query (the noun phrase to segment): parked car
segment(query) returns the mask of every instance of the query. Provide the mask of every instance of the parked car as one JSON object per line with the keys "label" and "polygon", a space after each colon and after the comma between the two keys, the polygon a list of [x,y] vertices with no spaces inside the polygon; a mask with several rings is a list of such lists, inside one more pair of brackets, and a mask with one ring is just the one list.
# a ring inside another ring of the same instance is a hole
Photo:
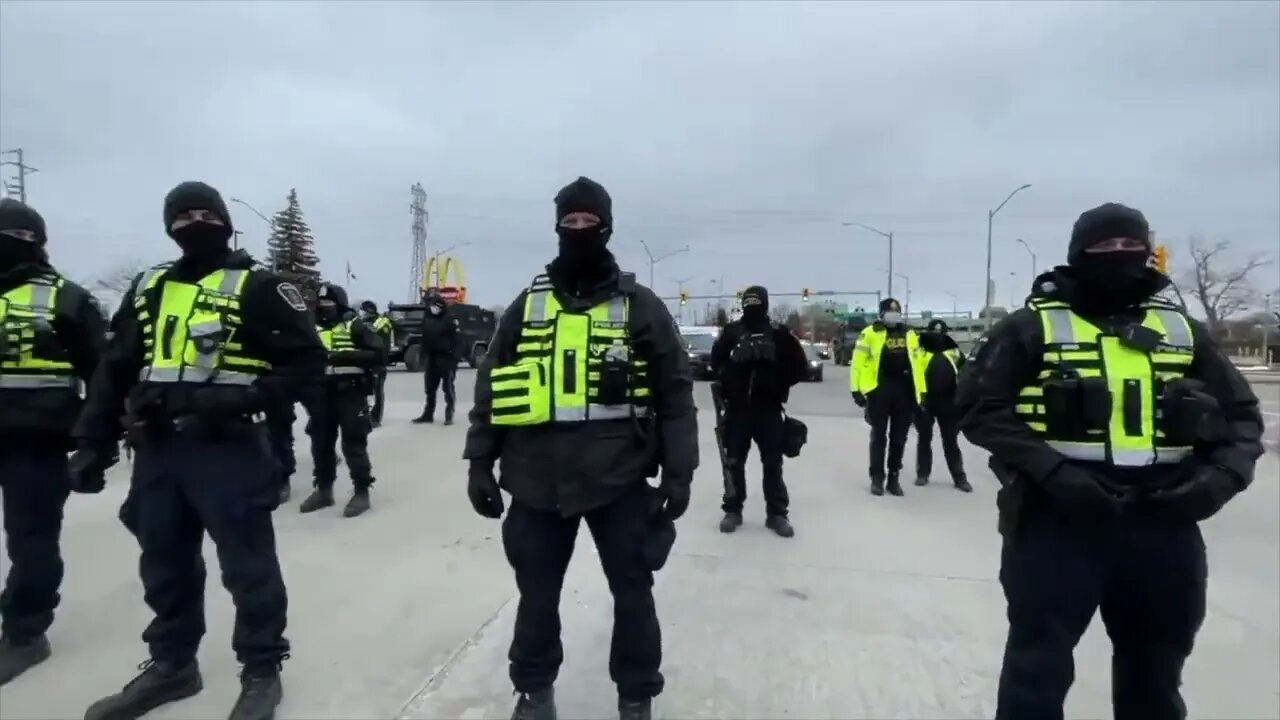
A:
{"label": "parked car", "polygon": [[823,382],[824,378],[824,368],[825,364],[821,356],[819,346],[808,343],[802,343],[809,365],[808,374],[805,379],[810,382]]}
{"label": "parked car", "polygon": [[711,367],[711,351],[717,335],[710,331],[692,328],[681,328],[681,336],[685,344],[692,373],[695,380],[709,380],[714,379]]}

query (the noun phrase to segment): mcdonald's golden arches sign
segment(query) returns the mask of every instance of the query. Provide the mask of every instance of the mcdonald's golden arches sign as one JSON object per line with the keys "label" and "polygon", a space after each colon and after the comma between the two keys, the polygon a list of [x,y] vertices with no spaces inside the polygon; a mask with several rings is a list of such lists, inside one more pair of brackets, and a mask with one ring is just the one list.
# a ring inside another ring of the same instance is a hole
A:
{"label": "mcdonald's golden arches sign", "polygon": [[[462,263],[452,256],[448,255],[443,256],[435,255],[428,259],[424,268],[422,289],[424,292],[433,291],[440,295],[447,302],[466,303],[466,288]],[[454,281],[450,282],[450,270],[454,271]]]}

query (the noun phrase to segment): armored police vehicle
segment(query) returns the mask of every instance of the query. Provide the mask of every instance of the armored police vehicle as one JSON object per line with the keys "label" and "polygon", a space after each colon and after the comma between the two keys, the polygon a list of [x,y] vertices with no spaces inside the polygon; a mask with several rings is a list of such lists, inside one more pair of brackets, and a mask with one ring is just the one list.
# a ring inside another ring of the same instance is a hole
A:
{"label": "armored police vehicle", "polygon": [[[390,303],[387,307],[387,313],[393,324],[394,331],[393,346],[390,351],[389,364],[404,363],[406,369],[415,372],[423,370],[419,349],[422,321],[427,311],[426,305],[419,303],[404,304]],[[462,338],[463,358],[471,368],[476,368],[486,352],[496,325],[496,313],[478,306],[462,303],[449,303],[447,314],[458,322],[459,332]]]}

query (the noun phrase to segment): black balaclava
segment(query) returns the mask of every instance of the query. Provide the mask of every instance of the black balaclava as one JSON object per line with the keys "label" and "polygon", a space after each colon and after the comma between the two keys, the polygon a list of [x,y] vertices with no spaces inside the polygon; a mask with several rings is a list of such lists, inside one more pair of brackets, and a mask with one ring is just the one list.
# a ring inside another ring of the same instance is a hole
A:
{"label": "black balaclava", "polygon": [[[12,198],[0,198],[0,273],[8,272],[20,265],[31,263],[47,263],[47,256],[45,248],[47,242],[46,226],[43,219],[37,211],[24,203]],[[29,240],[18,236],[29,234],[33,237]],[[7,233],[13,231],[12,235]]]}
{"label": "black balaclava", "polygon": [[[1141,211],[1116,203],[1108,203],[1084,212],[1074,224],[1067,257],[1072,276],[1080,285],[1080,301],[1098,310],[1122,309],[1142,300],[1151,293],[1153,271],[1149,266],[1151,253],[1149,224]],[[1139,240],[1147,244],[1147,252],[1125,251],[1089,253],[1085,250],[1097,243],[1114,238],[1126,238]]]}
{"label": "black balaclava", "polygon": [[360,307],[361,311],[371,316],[376,316],[378,313],[377,307],[374,302],[366,300],[367,301],[362,302]]}
{"label": "black balaclava", "polygon": [[744,290],[742,296],[743,320],[745,325],[757,327],[768,323],[769,302],[767,289],[761,286],[751,286]]}
{"label": "black balaclava", "polygon": [[443,317],[447,308],[447,303],[439,294],[433,294],[427,298],[428,312],[434,317]]}
{"label": "black balaclava", "polygon": [[881,301],[878,308],[880,319],[883,324],[889,327],[900,327],[904,324],[901,312],[901,305],[895,298],[889,297]]}
{"label": "black balaclava", "polygon": [[320,286],[317,297],[316,316],[320,324],[328,326],[336,324],[349,309],[347,294],[344,289],[337,285],[331,283],[327,283]]}
{"label": "black balaclava", "polygon": [[[166,231],[182,250],[184,258],[189,258],[197,262],[205,261],[221,257],[229,252],[229,243],[234,231],[227,207],[218,191],[203,182],[189,181],[175,186],[165,197],[163,215]],[[181,213],[197,209],[203,209],[211,212],[223,221],[223,225],[200,222],[190,224],[176,230],[170,229],[175,218]]]}
{"label": "black balaclava", "polygon": [[[554,199],[556,210],[556,231],[559,237],[559,260],[570,275],[588,274],[600,267],[609,256],[606,246],[613,230],[612,204],[611,197],[602,185],[586,177],[580,178],[562,188]],[[565,216],[577,212],[588,212],[600,218],[600,223],[594,227],[582,229],[561,228],[559,224]]]}
{"label": "black balaclava", "polygon": [[925,332],[919,334],[921,347],[930,352],[941,352],[950,348],[951,344],[950,339],[947,334],[948,330],[945,322],[939,319],[935,319],[930,321]]}

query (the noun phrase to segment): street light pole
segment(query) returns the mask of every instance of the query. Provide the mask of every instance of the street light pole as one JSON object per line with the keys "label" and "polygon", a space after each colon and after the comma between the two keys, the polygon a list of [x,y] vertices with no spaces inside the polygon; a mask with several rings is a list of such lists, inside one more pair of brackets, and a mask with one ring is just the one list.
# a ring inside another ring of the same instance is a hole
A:
{"label": "street light pole", "polygon": [[[231,197],[230,201],[244,206],[269,225],[273,234],[275,234],[277,227],[275,221],[262,213],[253,206],[239,198]],[[271,272],[277,272],[277,267],[276,265],[277,259],[274,254],[270,250],[270,246],[268,241],[268,255],[270,259]],[[238,239],[237,241],[237,250],[238,248]]]}
{"label": "street light pole", "polygon": [[984,304],[983,313],[985,317],[985,328],[989,331],[992,323],[991,319],[990,306],[992,301],[991,294],[991,283],[993,220],[996,214],[1018,193],[1031,187],[1029,183],[1021,186],[1012,191],[994,210],[989,210],[988,217],[988,231],[986,261],[986,274],[984,288]]}
{"label": "street light pole", "polygon": [[1025,241],[1024,239],[1019,238],[1015,241],[1021,245],[1026,249],[1030,256],[1031,260],[1031,274],[1032,282],[1038,276],[1037,257],[1036,255]]}
{"label": "street light pole", "polygon": [[906,296],[905,301],[903,304],[903,312],[904,318],[909,316],[909,305],[911,294],[909,276],[899,273],[893,273],[894,276],[901,278],[904,280],[906,288]]}
{"label": "street light pole", "polygon": [[946,294],[952,298],[953,302],[953,313],[952,311],[953,318],[958,317],[958,296],[955,294],[948,291],[942,291]]}
{"label": "street light pole", "polygon": [[885,232],[876,228],[861,223],[849,221],[841,224],[847,227],[852,226],[859,227],[877,234],[888,239],[887,295],[891,297],[893,293],[893,278],[895,274],[893,270],[894,254],[894,231]]}
{"label": "street light pole", "polygon": [[645,241],[641,238],[640,243],[650,260],[649,283],[650,290],[654,287],[654,270],[657,263],[676,255],[689,251],[690,247],[687,245],[682,248],[660,256],[655,257]]}

